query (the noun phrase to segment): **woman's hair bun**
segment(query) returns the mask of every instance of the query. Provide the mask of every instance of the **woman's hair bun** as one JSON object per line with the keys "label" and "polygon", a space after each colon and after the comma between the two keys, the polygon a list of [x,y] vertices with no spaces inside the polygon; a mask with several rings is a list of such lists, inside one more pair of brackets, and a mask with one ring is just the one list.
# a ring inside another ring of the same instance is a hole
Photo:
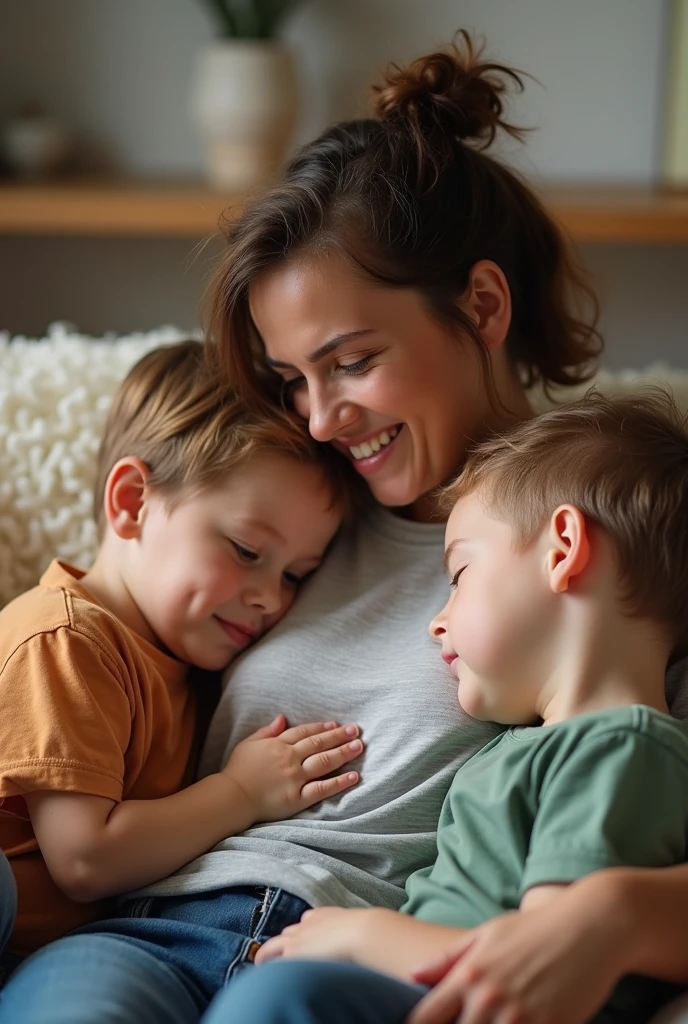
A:
{"label": "woman's hair bun", "polygon": [[428,138],[438,130],[462,141],[472,141],[478,149],[488,148],[500,129],[519,139],[524,130],[504,120],[503,95],[510,86],[519,92],[523,90],[522,74],[504,65],[482,60],[483,46],[476,46],[468,32],[460,30],[454,43],[446,49],[422,56],[405,68],[391,63],[384,75],[384,84],[374,86],[374,113],[380,120],[407,118],[415,134]]}

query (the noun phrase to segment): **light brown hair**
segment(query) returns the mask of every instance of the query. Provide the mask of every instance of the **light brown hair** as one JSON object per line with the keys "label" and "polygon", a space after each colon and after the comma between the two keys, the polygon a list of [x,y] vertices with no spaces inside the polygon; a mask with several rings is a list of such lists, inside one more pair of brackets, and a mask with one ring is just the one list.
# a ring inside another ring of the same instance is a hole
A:
{"label": "light brown hair", "polygon": [[621,598],[629,614],[656,621],[667,630],[678,650],[688,645],[688,416],[680,412],[670,394],[657,386],[635,394],[610,397],[592,389],[583,399],[520,424],[503,436],[496,436],[481,443],[470,453],[459,479],[442,490],[442,505],[447,513],[462,496],[478,491],[487,513],[513,526],[516,548],[523,549],[532,542],[559,504],[572,504],[611,538],[617,554]]}
{"label": "light brown hair", "polygon": [[94,512],[101,540],[105,524],[103,504],[106,481],[113,466],[126,455],[139,457],[151,471],[149,483],[173,503],[183,492],[202,490],[215,484],[260,451],[275,451],[302,462],[314,462],[323,469],[323,483],[331,490],[333,504],[347,512],[350,504],[349,491],[356,488],[346,462],[328,445],[318,444],[308,435],[305,424],[293,414],[273,408],[268,415],[249,409],[209,366],[204,343],[191,339],[150,351],[133,366],[115,394],[109,413],[100,447],[94,496]]}
{"label": "light brown hair", "polygon": [[522,131],[504,117],[504,95],[509,85],[522,90],[522,78],[513,69],[485,60],[466,32],[460,32],[458,44],[420,58],[405,69],[392,65],[375,91],[374,117],[338,124],[304,147],[287,167],[280,181],[249,204],[237,221],[225,225],[228,248],[209,290],[209,335],[216,344],[220,367],[235,387],[254,404],[281,401],[283,384],[269,366],[249,312],[249,287],[260,273],[293,257],[332,251],[343,254],[359,273],[385,286],[417,290],[435,319],[475,345],[481,357],[487,386],[491,386],[488,355],[478,329],[456,302],[467,290],[471,268],[481,259],[493,260],[503,271],[510,287],[513,315],[505,348],[526,384],[567,385],[589,378],[602,343],[596,330],[597,302],[560,232],[533,192],[513,172],[487,152],[499,130],[518,138]]}

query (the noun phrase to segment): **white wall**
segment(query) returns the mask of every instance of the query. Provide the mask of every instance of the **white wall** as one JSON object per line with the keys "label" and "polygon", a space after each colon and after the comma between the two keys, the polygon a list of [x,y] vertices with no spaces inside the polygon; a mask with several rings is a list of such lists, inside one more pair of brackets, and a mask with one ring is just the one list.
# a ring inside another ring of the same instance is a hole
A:
{"label": "white wall", "polygon": [[[662,103],[667,0],[307,0],[287,28],[287,38],[298,58],[303,90],[303,113],[296,141],[307,139],[333,120],[364,111],[367,86],[388,59],[404,60],[450,38],[459,25],[477,30],[488,38],[490,53],[531,73],[536,79],[511,109],[519,122],[534,127],[525,150],[508,149],[508,156],[534,176],[555,180],[649,182],[657,178]],[[199,0],[0,0],[0,118],[27,101],[37,102],[72,123],[92,158],[137,174],[197,176],[203,167],[186,105],[196,52],[211,35],[211,23]],[[40,333],[50,319],[65,317],[90,331],[133,329],[171,321],[190,327],[206,264],[185,265],[190,245],[183,242],[0,238],[0,327]],[[610,362],[643,361],[660,355],[688,366],[685,325],[688,319],[688,249],[599,247],[585,252],[603,287]]]}

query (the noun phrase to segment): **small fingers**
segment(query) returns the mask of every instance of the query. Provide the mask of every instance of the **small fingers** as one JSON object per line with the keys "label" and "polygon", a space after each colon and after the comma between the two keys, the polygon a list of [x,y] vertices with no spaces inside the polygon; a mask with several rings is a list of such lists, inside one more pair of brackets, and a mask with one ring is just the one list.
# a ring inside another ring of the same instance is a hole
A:
{"label": "small fingers", "polygon": [[352,771],[327,779],[318,779],[305,785],[301,791],[302,801],[301,808],[303,809],[323,800],[336,795],[350,788],[359,781],[359,773]]}
{"label": "small fingers", "polygon": [[280,738],[287,743],[294,744],[306,740],[310,737],[319,734],[329,732],[337,727],[337,723],[333,721],[328,722],[312,723],[306,723],[291,727],[287,729],[281,734]]}
{"label": "small fingers", "polygon": [[359,738],[334,748],[325,750],[305,758],[303,762],[303,769],[307,779],[312,780],[329,774],[360,755],[363,750],[363,744]]}
{"label": "small fingers", "polygon": [[275,936],[261,946],[255,957],[255,963],[258,964],[281,957],[284,950],[284,943],[281,939],[281,936]]}
{"label": "small fingers", "polygon": [[314,733],[297,741],[293,746],[303,763],[309,757],[340,746],[359,737],[359,727],[353,723]]}

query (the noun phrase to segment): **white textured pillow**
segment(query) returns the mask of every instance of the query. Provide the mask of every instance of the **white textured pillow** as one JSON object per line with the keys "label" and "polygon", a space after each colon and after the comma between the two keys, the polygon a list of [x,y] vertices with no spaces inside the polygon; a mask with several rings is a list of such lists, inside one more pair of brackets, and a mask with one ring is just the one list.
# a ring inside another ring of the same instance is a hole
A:
{"label": "white textured pillow", "polygon": [[133,363],[151,348],[186,337],[174,327],[119,338],[111,335],[98,340],[72,332],[65,325],[55,324],[46,339],[11,338],[0,332],[0,606],[35,584],[52,557],[60,557],[86,568],[96,551],[96,532],[92,512],[92,493],[96,456],[104,420],[114,391]]}
{"label": "white textured pillow", "polygon": [[[95,463],[103,423],[113,392],[132,364],[150,348],[175,341],[186,336],[172,326],[126,337],[107,336],[96,340],[76,333],[57,323],[43,340],[29,340],[0,333],[0,606],[35,584],[52,557],[60,557],[87,568],[96,550],[96,535],[92,512],[92,491]],[[632,391],[638,387],[639,377],[669,381],[682,405],[688,407],[688,374],[658,364],[639,374],[630,370],[618,375],[601,372],[597,382],[607,392]],[[546,406],[541,397],[534,396],[537,408]],[[575,391],[584,394],[587,385]]]}

